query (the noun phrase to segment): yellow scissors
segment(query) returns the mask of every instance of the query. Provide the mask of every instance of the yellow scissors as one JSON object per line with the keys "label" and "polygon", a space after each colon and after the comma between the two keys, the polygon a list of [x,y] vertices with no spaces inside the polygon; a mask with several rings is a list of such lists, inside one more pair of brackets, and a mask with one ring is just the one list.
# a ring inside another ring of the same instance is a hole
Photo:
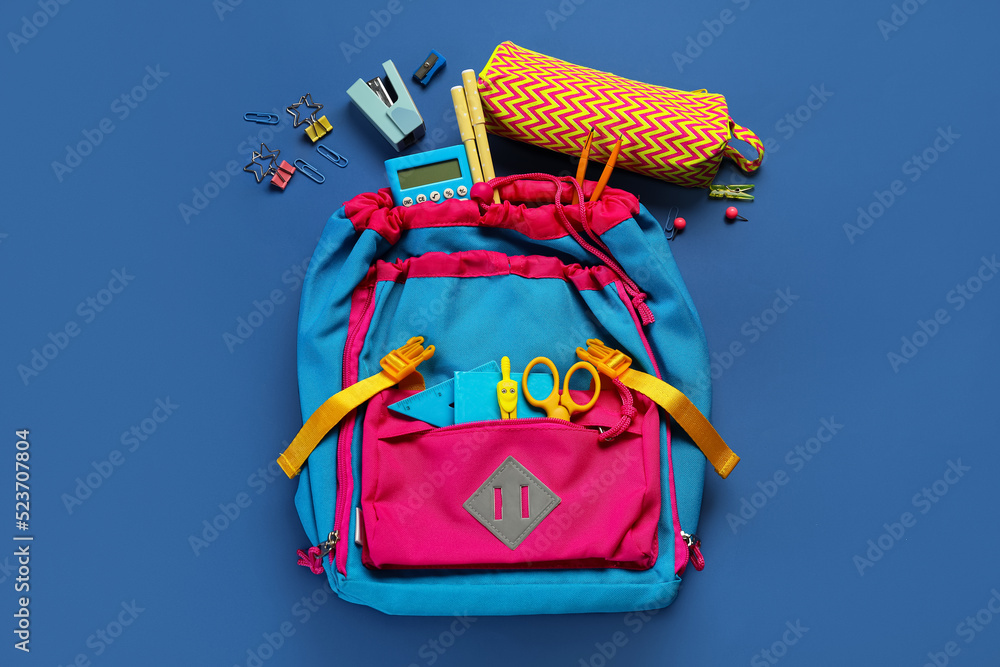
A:
{"label": "yellow scissors", "polygon": [[[599,375],[595,367],[589,363],[584,361],[578,362],[571,366],[565,377],[561,394],[559,390],[559,374],[553,362],[545,357],[536,357],[525,367],[522,378],[522,385],[526,400],[532,406],[544,409],[549,418],[569,420],[574,413],[587,411],[594,406],[600,393],[600,382]],[[553,387],[551,393],[543,400],[539,400],[533,397],[528,388],[527,377],[532,368],[538,363],[542,363],[549,368],[553,376]],[[579,405],[572,400],[569,391],[570,379],[574,372],[582,368],[587,370],[592,375],[594,392],[589,402],[584,405]]]}

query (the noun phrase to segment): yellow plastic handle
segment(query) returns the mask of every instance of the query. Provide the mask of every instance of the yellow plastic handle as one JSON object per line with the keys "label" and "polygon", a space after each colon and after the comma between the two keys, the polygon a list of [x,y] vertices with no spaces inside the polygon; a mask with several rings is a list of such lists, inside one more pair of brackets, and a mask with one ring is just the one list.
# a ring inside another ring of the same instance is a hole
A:
{"label": "yellow plastic handle", "polygon": [[[565,377],[561,403],[571,417],[575,412],[585,412],[591,409],[595,405],[600,393],[600,380],[599,375],[595,367],[591,364],[585,361],[580,361],[571,366]],[[571,397],[569,390],[570,379],[574,372],[582,368],[587,370],[593,378],[593,386],[594,392],[592,397],[586,404],[582,405],[575,403]]]}
{"label": "yellow plastic handle", "polygon": [[[553,362],[545,357],[536,357],[527,364],[522,375],[522,386],[527,402],[534,407],[544,409],[548,417],[569,420],[569,413],[560,405],[558,392],[559,384],[559,374]],[[528,387],[528,375],[533,367],[539,363],[541,363],[549,368],[553,376],[553,388],[547,397],[543,400],[539,400],[532,396]]]}

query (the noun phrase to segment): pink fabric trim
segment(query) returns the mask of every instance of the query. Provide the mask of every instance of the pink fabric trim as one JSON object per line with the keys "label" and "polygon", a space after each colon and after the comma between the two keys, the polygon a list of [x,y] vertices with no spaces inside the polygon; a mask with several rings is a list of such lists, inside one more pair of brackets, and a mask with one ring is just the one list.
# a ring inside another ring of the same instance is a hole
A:
{"label": "pink fabric trim", "polygon": [[622,285],[616,284],[618,294],[628,310],[636,327],[636,329],[642,341],[647,354],[653,367],[652,369],[656,377],[662,379],[653,353],[645,334],[638,315],[634,306],[631,300],[626,293]]}
{"label": "pink fabric trim", "polygon": [[[473,200],[449,200],[442,203],[428,203],[407,207],[394,207],[390,190],[385,188],[373,193],[362,193],[344,203],[346,214],[358,232],[368,229],[374,230],[391,243],[396,243],[403,231],[417,228],[459,226],[487,226],[514,230],[534,239],[543,240],[561,238],[568,234],[554,214],[555,183],[546,181],[520,180],[500,186],[501,204],[488,204],[482,213],[479,203]],[[606,188],[599,201],[585,204],[590,219],[589,224],[593,232],[601,234],[639,213],[639,201],[634,195],[614,188]],[[574,227],[583,230],[577,207],[568,207],[566,212]],[[572,189],[563,188],[561,199],[564,204],[572,204]],[[584,192],[587,197],[596,184],[588,180],[584,185]],[[541,205],[527,207],[526,203]]]}
{"label": "pink fabric trim", "polygon": [[[668,413],[666,417],[667,430],[667,455],[669,471],[669,484],[671,500],[673,527],[675,538],[675,570],[678,574],[682,573],[688,563],[689,555],[686,543],[682,537],[677,506],[672,459],[672,444],[671,421]],[[620,284],[616,285],[619,296],[628,309],[653,367],[652,369],[656,377],[662,379],[657,363],[638,317],[632,304]]]}
{"label": "pink fabric trim", "polygon": [[[556,189],[554,209],[559,221],[570,236],[586,251],[598,258],[606,266],[616,273],[624,285],[625,290],[630,296],[644,326],[656,321],[651,310],[644,303],[646,296],[615,259],[589,223],[586,207],[586,197],[579,183],[571,177],[557,177],[544,173],[530,173],[530,174],[496,177],[488,182],[487,186],[495,190],[509,184],[530,179],[536,181],[553,183]],[[570,185],[577,198],[577,208],[584,232],[605,251],[595,247],[582,238],[575,224],[568,219],[562,202],[563,196],[564,184]],[[486,206],[479,197],[481,207]]]}
{"label": "pink fabric trim", "polygon": [[[617,567],[646,570],[656,562],[657,548],[656,534],[661,508],[659,417],[655,404],[641,396],[636,399],[638,414],[631,429],[609,444],[598,444],[596,430],[585,426],[598,423],[608,426],[619,418],[619,398],[613,389],[602,390],[595,407],[573,422],[523,419],[475,423],[439,428],[394,414],[386,406],[415,392],[390,388],[373,397],[366,412],[361,503],[365,518],[362,557],[366,565],[381,568],[470,567],[488,568],[549,567]],[[513,551],[464,509],[463,503],[507,456],[512,456],[560,496],[561,504]]]}
{"label": "pink fabric trim", "polygon": [[669,484],[671,500],[672,516],[675,538],[675,570],[677,574],[681,574],[684,570],[687,564],[689,557],[689,552],[685,541],[681,534],[681,529],[677,507],[675,484],[672,457],[672,435],[670,418],[668,414],[666,423],[667,443],[667,453],[669,476]]}
{"label": "pink fabric trim", "polygon": [[[343,386],[345,388],[358,381],[358,361],[364,341],[374,313],[375,285],[367,285],[365,280],[353,293],[348,328],[353,338],[348,340],[349,349],[344,349]],[[334,528],[342,536],[347,534],[351,512],[344,510],[350,506],[354,482],[351,447],[356,419],[356,410],[352,410],[341,422],[337,448],[337,476],[338,486],[336,502],[336,514],[334,518]],[[336,551],[336,565],[339,572],[346,575],[347,548],[342,548]]]}
{"label": "pink fabric trim", "polygon": [[567,265],[555,258],[543,256],[509,256],[499,252],[482,250],[472,250],[453,253],[433,252],[390,263],[379,260],[366,278],[365,283],[376,281],[404,282],[408,279],[434,277],[458,277],[465,278],[510,275],[536,279],[541,278],[558,279],[570,282],[579,290],[600,290],[616,280],[615,274],[605,266],[583,267],[578,264]]}

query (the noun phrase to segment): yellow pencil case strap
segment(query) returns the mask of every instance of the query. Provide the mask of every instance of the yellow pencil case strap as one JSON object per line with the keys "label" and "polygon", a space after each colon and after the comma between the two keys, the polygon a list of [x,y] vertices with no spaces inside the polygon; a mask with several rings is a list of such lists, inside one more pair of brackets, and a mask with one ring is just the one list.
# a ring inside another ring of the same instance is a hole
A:
{"label": "yellow pencil case strap", "polygon": [[746,142],[757,151],[758,157],[753,160],[749,160],[740,153],[738,149],[727,143],[724,149],[725,155],[734,161],[741,169],[747,173],[751,173],[757,170],[762,163],[764,154],[764,147],[763,143],[754,132],[737,124],[730,119],[730,126],[732,137]]}
{"label": "yellow pencil case strap", "polygon": [[619,379],[624,385],[645,395],[665,410],[692,439],[722,478],[728,477],[740,459],[729,447],[708,420],[684,394],[673,386],[654,376],[630,368],[631,358],[619,351],[605,346],[600,340],[592,339],[587,341],[588,349],[577,348],[577,355],[582,359],[591,363],[606,376]]}
{"label": "yellow pencil case strap", "polygon": [[332,428],[338,424],[345,415],[380,392],[399,383],[412,374],[421,362],[433,356],[435,349],[433,345],[423,348],[423,337],[413,337],[402,347],[389,353],[380,362],[382,371],[352,385],[333,395],[314,411],[290,444],[276,461],[290,479],[299,473],[307,458]]}

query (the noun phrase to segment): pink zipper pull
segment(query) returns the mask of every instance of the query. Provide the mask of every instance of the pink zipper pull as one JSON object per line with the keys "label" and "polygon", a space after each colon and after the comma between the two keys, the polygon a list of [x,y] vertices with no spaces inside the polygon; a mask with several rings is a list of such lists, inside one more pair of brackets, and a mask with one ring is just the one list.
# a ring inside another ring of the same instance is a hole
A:
{"label": "pink zipper pull", "polygon": [[309,568],[313,574],[323,574],[323,569],[322,558],[319,547],[314,546],[305,551],[298,548],[297,553],[298,559],[297,564]]}
{"label": "pink zipper pull", "polygon": [[307,550],[297,549],[298,560],[297,564],[309,568],[313,574],[323,574],[324,570],[323,563],[323,557],[328,555],[331,565],[333,562],[333,556],[337,542],[339,541],[339,531],[332,531],[327,540],[323,542],[318,546],[312,546]]}
{"label": "pink zipper pull", "polygon": [[704,569],[705,565],[705,561],[700,549],[701,542],[696,535],[691,535],[681,530],[681,535],[687,545],[689,553],[689,559],[695,570],[700,571]]}

